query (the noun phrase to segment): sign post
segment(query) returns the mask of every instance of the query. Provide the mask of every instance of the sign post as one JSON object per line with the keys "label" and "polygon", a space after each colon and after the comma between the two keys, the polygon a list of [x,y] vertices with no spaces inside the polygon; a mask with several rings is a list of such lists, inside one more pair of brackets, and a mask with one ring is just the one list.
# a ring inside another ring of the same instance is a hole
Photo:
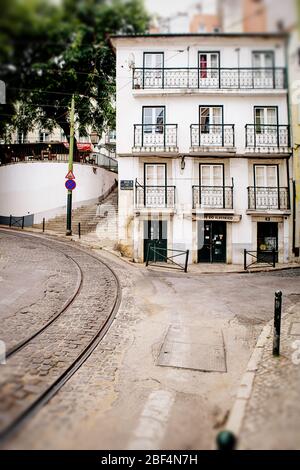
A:
{"label": "sign post", "polygon": [[[68,174],[73,173],[73,161],[74,139],[74,124],[75,106],[75,102],[74,95],[73,93],[71,102],[70,123],[70,140],[69,153],[68,168],[69,172]],[[72,233],[72,189],[68,188],[67,199],[67,218],[66,235],[71,237]],[[72,181],[71,179],[67,181]]]}

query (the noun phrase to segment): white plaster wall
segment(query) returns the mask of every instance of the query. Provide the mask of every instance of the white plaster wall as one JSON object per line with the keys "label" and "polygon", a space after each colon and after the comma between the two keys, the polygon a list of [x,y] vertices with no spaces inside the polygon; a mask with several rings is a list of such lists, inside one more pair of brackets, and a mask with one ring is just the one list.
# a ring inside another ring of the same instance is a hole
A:
{"label": "white plaster wall", "polygon": [[132,152],[134,132],[134,124],[142,124],[142,106],[147,105],[161,105],[166,106],[166,124],[178,124],[178,144],[180,152],[188,152],[190,147],[190,125],[199,123],[199,105],[224,105],[224,124],[235,124],[235,132],[237,152],[245,153],[245,124],[254,124],[254,106],[278,106],[278,124],[288,124],[286,92],[277,90],[275,95],[270,89],[262,93],[257,90],[245,90],[238,95],[226,90],[216,93],[212,90],[203,90],[186,93],[182,91],[177,95],[171,95],[160,90],[150,95],[147,89],[147,95],[133,93],[132,86],[132,70],[130,66],[134,61],[135,67],[143,67],[143,52],[164,52],[164,67],[197,67],[198,51],[220,51],[220,67],[227,68],[234,67],[252,67],[252,50],[274,50],[275,67],[285,67],[284,43],[281,39],[243,38],[216,38],[193,37],[189,38],[160,38],[158,42],[155,38],[127,40],[121,40],[117,45],[117,154],[127,154]]}
{"label": "white plaster wall", "polygon": [[[47,220],[63,212],[66,206],[67,191],[64,186],[65,182],[65,177],[68,171],[68,165],[64,162],[34,162],[30,163],[19,163],[0,167],[0,216],[7,216],[11,215],[20,216],[34,214],[34,223],[39,223],[44,216]],[[117,175],[102,168],[97,167],[94,173],[93,166],[79,164],[74,164],[74,173],[77,186],[73,193],[73,207],[77,207],[96,200],[110,189],[114,183]]]}

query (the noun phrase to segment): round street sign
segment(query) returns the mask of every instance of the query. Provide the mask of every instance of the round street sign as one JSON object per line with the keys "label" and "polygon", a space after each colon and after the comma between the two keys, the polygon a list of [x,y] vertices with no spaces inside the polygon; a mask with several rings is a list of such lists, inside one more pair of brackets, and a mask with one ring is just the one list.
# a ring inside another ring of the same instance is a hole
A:
{"label": "round street sign", "polygon": [[73,180],[70,179],[65,182],[65,186],[67,190],[74,190],[76,187],[76,182]]}

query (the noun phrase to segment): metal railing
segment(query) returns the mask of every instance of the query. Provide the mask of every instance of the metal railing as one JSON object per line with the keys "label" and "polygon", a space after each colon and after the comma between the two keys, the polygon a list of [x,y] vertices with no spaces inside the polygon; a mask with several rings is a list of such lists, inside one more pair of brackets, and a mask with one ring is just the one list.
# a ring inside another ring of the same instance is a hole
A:
{"label": "metal railing", "polygon": [[134,124],[134,149],[138,149],[149,148],[166,150],[171,151],[177,149],[177,124]]}
{"label": "metal railing", "polygon": [[[249,251],[245,249],[244,250],[244,270],[246,270],[252,267],[259,267],[263,264],[267,266],[275,267],[276,265],[276,255],[277,253],[275,249],[268,251],[263,252],[261,251]],[[247,262],[247,256],[250,257],[250,263]]]}
{"label": "metal railing", "polygon": [[202,208],[208,208],[233,209],[233,186],[192,186],[193,200],[193,209]]}
{"label": "metal railing", "polygon": [[288,187],[257,187],[248,187],[248,209],[253,210],[289,210],[290,208],[289,194]]}
{"label": "metal railing", "polygon": [[[176,250],[158,247],[154,245],[149,244],[148,247],[146,259],[146,266],[152,265],[156,265],[157,267],[181,270],[187,273],[189,253],[189,250],[184,251],[182,250]],[[183,257],[185,262],[181,263],[173,260],[177,257]],[[153,260],[150,260],[150,253],[153,257]]]}
{"label": "metal railing", "polygon": [[196,67],[194,68],[134,68],[132,84],[133,89],[173,89],[177,88],[186,89],[286,89],[286,72],[285,68],[272,67],[270,68],[206,68]]}
{"label": "metal railing", "polygon": [[115,159],[103,154],[94,152],[96,153],[93,153],[88,157],[87,162],[88,163],[101,167],[113,172],[118,173],[118,163]]}
{"label": "metal railing", "polygon": [[246,148],[251,148],[267,147],[271,148],[282,147],[290,147],[290,138],[289,125],[282,125],[256,124],[246,124],[245,129],[245,142]]}
{"label": "metal railing", "polygon": [[235,147],[235,141],[234,124],[191,124],[190,128],[191,138],[191,148],[200,147]]}
{"label": "metal railing", "polygon": [[167,208],[171,209],[175,207],[175,186],[166,186],[168,185],[160,186],[155,186],[141,185],[136,180],[135,191],[135,206],[137,209],[148,208]]}

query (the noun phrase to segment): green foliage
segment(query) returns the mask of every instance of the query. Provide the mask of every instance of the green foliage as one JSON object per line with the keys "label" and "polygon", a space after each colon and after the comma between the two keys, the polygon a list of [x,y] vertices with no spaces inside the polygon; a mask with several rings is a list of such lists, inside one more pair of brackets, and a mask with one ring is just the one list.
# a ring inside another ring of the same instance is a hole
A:
{"label": "green foliage", "polygon": [[7,85],[7,104],[0,107],[0,135],[4,135],[6,131],[12,127],[17,127],[25,132],[37,124],[41,127],[50,129],[59,124],[67,136],[69,132],[69,110],[71,95],[75,93],[77,118],[81,135],[86,135],[87,128],[91,126],[100,133],[107,127],[114,127],[115,114],[113,104],[115,88],[115,57],[107,42],[107,36],[111,34],[142,33],[146,31],[149,19],[140,0],[62,0],[60,4],[42,0],[0,0],[2,15],[0,19],[0,60],[1,64],[0,77]]}

